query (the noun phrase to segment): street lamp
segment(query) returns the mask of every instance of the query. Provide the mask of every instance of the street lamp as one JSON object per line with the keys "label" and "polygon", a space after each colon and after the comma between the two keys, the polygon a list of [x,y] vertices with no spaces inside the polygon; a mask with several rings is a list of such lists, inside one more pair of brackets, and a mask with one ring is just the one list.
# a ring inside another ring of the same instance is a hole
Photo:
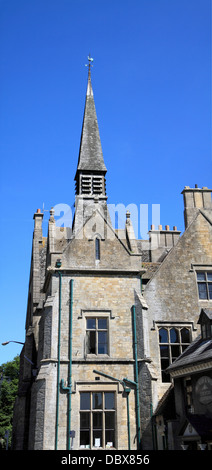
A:
{"label": "street lamp", "polygon": [[[130,380],[126,378],[124,378],[121,380],[119,379],[104,373],[96,370],[93,370],[93,372],[97,374],[105,377],[109,379],[114,380],[120,383],[123,387],[125,394],[126,392],[127,404],[127,418],[128,438],[128,446],[129,450],[131,450],[131,446],[130,441],[131,441],[130,434],[130,423],[129,404],[129,394],[132,388],[130,385],[136,386],[136,382]],[[128,383],[128,387],[127,385]]]}
{"label": "street lamp", "polygon": [[8,342],[3,342],[2,345],[5,346],[10,343],[11,343],[11,342],[20,344],[24,345],[26,343],[15,341],[6,341]]}
{"label": "street lamp", "polygon": [[[10,343],[15,343],[23,345],[25,345],[25,343],[17,341],[9,340],[11,341],[7,341],[2,343],[0,343],[4,346],[8,345]],[[26,360],[27,361],[33,366],[35,366],[35,365],[25,354],[24,357]],[[34,376],[35,376],[37,372],[37,368],[36,368],[32,371],[33,375]]]}

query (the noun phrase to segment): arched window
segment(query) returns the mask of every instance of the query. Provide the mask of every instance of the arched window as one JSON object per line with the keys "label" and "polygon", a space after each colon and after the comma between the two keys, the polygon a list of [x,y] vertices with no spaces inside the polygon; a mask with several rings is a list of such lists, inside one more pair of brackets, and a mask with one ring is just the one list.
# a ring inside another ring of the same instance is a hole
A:
{"label": "arched window", "polygon": [[100,260],[100,240],[101,239],[97,238],[95,240],[95,256],[96,260]]}
{"label": "arched window", "polygon": [[178,327],[166,326],[168,327],[159,327],[159,342],[161,363],[162,381],[165,382],[171,382],[170,375],[166,371],[170,364],[172,364],[175,360],[188,346],[190,342],[190,329],[185,327],[182,328]]}

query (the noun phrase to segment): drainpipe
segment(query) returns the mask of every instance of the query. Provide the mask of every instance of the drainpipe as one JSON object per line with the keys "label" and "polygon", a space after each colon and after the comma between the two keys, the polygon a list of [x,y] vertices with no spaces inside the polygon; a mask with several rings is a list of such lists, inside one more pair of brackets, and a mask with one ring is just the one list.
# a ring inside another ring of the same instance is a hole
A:
{"label": "drainpipe", "polygon": [[127,420],[128,436],[128,449],[131,450],[131,444],[130,427],[130,422],[129,405],[129,394],[131,390],[131,389],[126,387],[125,385],[124,388],[124,392],[126,393],[127,403]]}
{"label": "drainpipe", "polygon": [[70,441],[71,421],[71,410],[72,380],[72,328],[73,308],[73,280],[71,280],[70,283],[70,304],[69,325],[69,367],[68,388],[69,388],[68,393],[68,437],[67,435],[68,441],[68,450],[70,450]]}
{"label": "drainpipe", "polygon": [[[56,410],[56,423],[55,444],[55,450],[57,450],[58,442],[58,437],[59,417],[59,405],[60,385],[60,355],[61,335],[61,303],[62,283],[62,274],[59,270],[58,272],[59,276],[59,302],[58,323],[58,358],[57,379],[57,389]],[[56,267],[59,268],[61,267],[61,261],[57,261],[56,263]]]}
{"label": "drainpipe", "polygon": [[140,283],[141,295],[142,293],[142,274],[140,277]]}
{"label": "drainpipe", "polygon": [[141,447],[141,435],[140,418],[140,414],[139,395],[139,389],[138,374],[138,370],[137,351],[137,339],[136,324],[135,305],[132,306],[133,320],[133,338],[134,348],[135,368],[135,372],[136,392],[136,407],[137,427],[137,448],[140,449]]}
{"label": "drainpipe", "polygon": [[62,390],[67,391],[68,395],[68,413],[67,434],[67,447],[69,451],[70,449],[70,442],[71,420],[71,414],[72,382],[72,331],[73,309],[73,280],[71,280],[70,283],[70,302],[69,323],[69,362],[68,381],[68,385],[66,388],[64,385],[64,381],[62,378],[61,382],[61,386]]}

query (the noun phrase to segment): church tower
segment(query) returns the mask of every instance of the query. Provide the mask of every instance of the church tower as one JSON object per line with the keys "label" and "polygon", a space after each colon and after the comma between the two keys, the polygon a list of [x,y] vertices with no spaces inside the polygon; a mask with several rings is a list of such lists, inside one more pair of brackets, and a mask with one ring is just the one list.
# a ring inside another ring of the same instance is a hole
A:
{"label": "church tower", "polygon": [[54,217],[54,208],[50,212],[47,240],[42,235],[42,216],[39,211],[35,217],[35,222],[39,218],[40,224],[39,239],[34,236],[34,243],[31,274],[29,290],[29,299],[35,298],[33,290],[36,287],[36,302],[32,310],[30,301],[28,305],[25,350],[34,363],[34,374],[32,379],[31,370],[22,367],[23,374],[20,380],[20,396],[16,406],[15,431],[15,449],[19,448],[51,450],[112,448],[117,449],[135,449],[140,447],[140,436],[137,364],[135,345],[137,344],[134,332],[135,318],[140,310],[140,279],[142,270],[141,257],[137,250],[129,213],[127,215],[126,225],[121,238],[116,230],[112,227],[108,213],[105,179],[106,171],[101,144],[91,81],[91,60],[89,56],[88,81],[78,161],[75,179],[76,187],[75,214],[72,233],[68,227],[57,227]]}

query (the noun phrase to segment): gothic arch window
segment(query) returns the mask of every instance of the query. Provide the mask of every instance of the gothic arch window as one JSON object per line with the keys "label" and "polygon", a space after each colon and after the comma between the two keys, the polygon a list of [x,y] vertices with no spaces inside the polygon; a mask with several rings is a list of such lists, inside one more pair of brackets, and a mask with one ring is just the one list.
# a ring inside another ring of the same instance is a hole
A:
{"label": "gothic arch window", "polygon": [[164,327],[159,327],[159,342],[160,354],[161,366],[162,382],[171,382],[170,375],[166,373],[166,370],[175,360],[188,346],[191,340],[191,332],[189,327],[168,326]]}

